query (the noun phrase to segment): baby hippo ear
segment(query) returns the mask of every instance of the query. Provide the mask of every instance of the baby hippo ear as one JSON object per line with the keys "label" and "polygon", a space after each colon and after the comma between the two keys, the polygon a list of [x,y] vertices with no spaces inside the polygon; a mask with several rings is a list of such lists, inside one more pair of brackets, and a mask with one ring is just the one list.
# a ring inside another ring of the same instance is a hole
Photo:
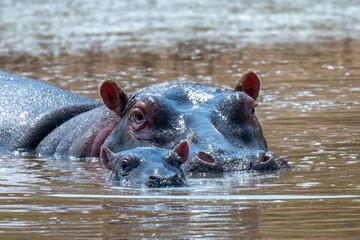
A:
{"label": "baby hippo ear", "polygon": [[101,147],[100,156],[100,160],[103,165],[108,169],[111,170],[115,170],[115,163],[116,158],[115,153],[114,154],[111,150],[104,146]]}
{"label": "baby hippo ear", "polygon": [[103,101],[106,106],[120,116],[122,116],[123,112],[128,101],[128,97],[126,93],[119,87],[117,85],[114,81],[109,80],[105,80],[101,85],[100,90],[100,94]]}
{"label": "baby hippo ear", "polygon": [[185,141],[182,142],[178,145],[175,147],[174,152],[175,152],[180,156],[182,160],[181,161],[181,165],[185,163],[188,159],[189,155],[189,146],[187,142]]}
{"label": "baby hippo ear", "polygon": [[260,80],[259,78],[254,72],[250,71],[244,75],[237,83],[234,89],[234,91],[241,91],[245,93],[251,97],[255,100],[258,98],[260,90]]}

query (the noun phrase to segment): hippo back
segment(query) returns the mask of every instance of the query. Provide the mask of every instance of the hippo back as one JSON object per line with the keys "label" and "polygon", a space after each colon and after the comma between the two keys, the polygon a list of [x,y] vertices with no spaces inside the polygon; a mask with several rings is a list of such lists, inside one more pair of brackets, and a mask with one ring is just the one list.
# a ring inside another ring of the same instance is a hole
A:
{"label": "hippo back", "polygon": [[55,128],[72,117],[101,105],[99,101],[93,100],[36,80],[14,75],[0,71],[0,149],[8,151],[13,151],[17,150],[24,151],[28,151],[34,149],[43,138],[47,135]]}

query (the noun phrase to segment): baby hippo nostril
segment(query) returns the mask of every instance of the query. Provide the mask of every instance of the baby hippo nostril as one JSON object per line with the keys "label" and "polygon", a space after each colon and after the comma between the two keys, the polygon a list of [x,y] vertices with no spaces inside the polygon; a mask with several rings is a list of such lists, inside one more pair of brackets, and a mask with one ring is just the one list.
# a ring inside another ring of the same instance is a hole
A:
{"label": "baby hippo nostril", "polygon": [[160,179],[156,176],[149,176],[150,181],[151,180],[155,180]]}
{"label": "baby hippo nostril", "polygon": [[149,176],[149,179],[146,184],[147,187],[153,187],[151,188],[158,187],[179,187],[186,186],[186,183],[184,179],[178,176],[180,175],[177,174],[172,174],[174,175],[164,176],[166,177],[153,176]]}

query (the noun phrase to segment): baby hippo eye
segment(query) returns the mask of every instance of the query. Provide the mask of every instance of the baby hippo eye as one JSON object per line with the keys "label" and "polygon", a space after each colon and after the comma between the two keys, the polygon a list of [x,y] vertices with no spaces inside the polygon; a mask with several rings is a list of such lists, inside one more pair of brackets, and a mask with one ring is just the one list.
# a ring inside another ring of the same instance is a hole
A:
{"label": "baby hippo eye", "polygon": [[139,161],[135,156],[131,155],[127,156],[128,157],[123,158],[120,164],[120,173],[122,176],[126,176],[139,165]]}
{"label": "baby hippo eye", "polygon": [[124,171],[128,171],[129,170],[129,166],[128,162],[124,160],[125,161],[122,161],[121,165],[121,169]]}
{"label": "baby hippo eye", "polygon": [[120,172],[122,176],[127,176],[129,173],[131,169],[130,170],[130,166],[127,160],[124,159],[121,163],[120,166],[121,170]]}

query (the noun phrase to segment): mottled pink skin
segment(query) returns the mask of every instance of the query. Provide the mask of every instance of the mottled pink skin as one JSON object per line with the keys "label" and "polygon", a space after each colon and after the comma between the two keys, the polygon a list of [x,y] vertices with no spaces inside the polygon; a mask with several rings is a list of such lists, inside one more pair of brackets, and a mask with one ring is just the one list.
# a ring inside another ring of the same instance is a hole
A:
{"label": "mottled pink skin", "polygon": [[118,125],[120,121],[120,118],[112,124],[106,126],[98,132],[92,144],[90,156],[95,157],[99,157],[100,155],[101,147],[105,141],[111,133],[111,132],[115,130]]}

